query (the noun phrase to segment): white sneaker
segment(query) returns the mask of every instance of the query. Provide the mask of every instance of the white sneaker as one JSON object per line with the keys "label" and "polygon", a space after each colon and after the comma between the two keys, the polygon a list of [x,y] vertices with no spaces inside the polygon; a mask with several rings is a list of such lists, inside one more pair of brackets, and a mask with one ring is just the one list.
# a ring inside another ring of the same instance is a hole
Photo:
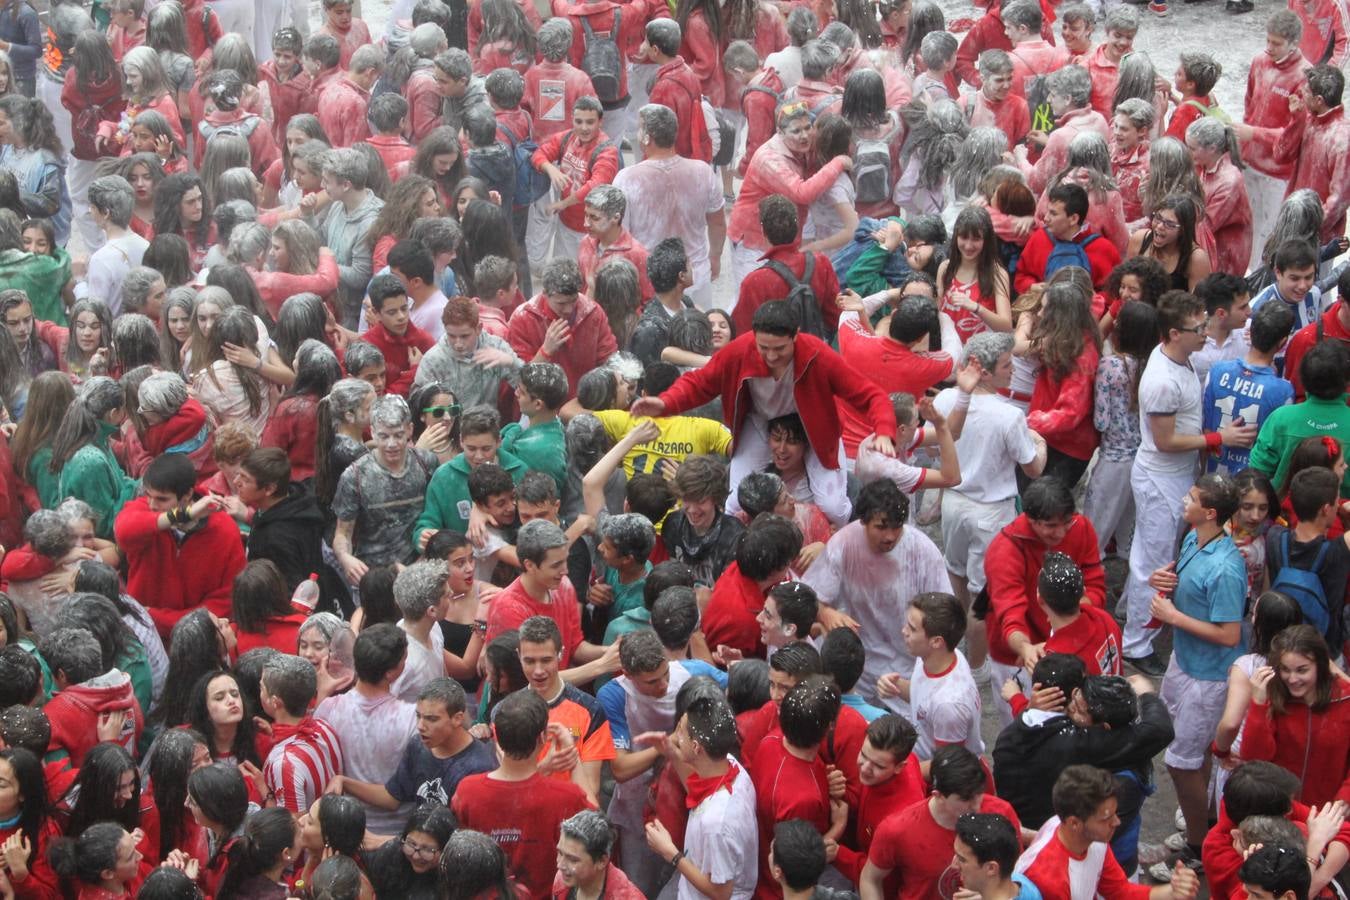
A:
{"label": "white sneaker", "polygon": [[1163,843],[1163,847],[1168,851],[1172,853],[1179,853],[1184,851],[1187,847],[1186,836],[1184,832],[1179,831],[1168,836]]}
{"label": "white sneaker", "polygon": [[980,666],[973,669],[972,674],[975,681],[979,687],[986,687],[990,685],[992,680],[992,672],[989,661],[987,658]]}
{"label": "white sneaker", "polygon": [[923,496],[916,519],[917,524],[926,526],[933,524],[941,518],[941,511],[942,489],[928,489],[923,492]]}
{"label": "white sneaker", "polygon": [[1138,846],[1138,863],[1140,867],[1145,869],[1150,866],[1167,860],[1171,852],[1166,845],[1140,842]]}
{"label": "white sneaker", "polygon": [[1174,816],[1174,824],[1178,831],[1183,832],[1186,830],[1186,822],[1182,810],[1178,807]]}
{"label": "white sneaker", "polygon": [[1147,868],[1147,874],[1155,883],[1166,884],[1172,882],[1173,872],[1166,861],[1162,861],[1154,864]]}

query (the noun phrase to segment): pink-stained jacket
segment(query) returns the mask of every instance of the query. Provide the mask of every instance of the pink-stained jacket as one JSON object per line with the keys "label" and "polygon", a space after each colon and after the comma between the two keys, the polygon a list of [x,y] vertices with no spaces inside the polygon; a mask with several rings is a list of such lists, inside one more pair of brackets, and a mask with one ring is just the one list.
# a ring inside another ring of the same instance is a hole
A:
{"label": "pink-stained jacket", "polygon": [[807,103],[815,119],[827,112],[838,114],[841,108],[843,92],[838,86],[828,82],[802,78],[797,85],[788,91],[784,99],[789,102],[795,101]]}
{"label": "pink-stained jacket", "polygon": [[[568,377],[570,396],[575,394],[577,383],[583,375],[606,362],[619,348],[604,311],[583,293],[579,298],[574,311],[568,339],[562,348],[548,359],[563,368]],[[513,312],[508,323],[508,340],[516,354],[524,361],[534,360],[542,348],[548,327],[558,318],[542,295],[537,295]]]}
{"label": "pink-stained jacket", "polygon": [[1030,130],[1031,123],[1028,105],[1024,97],[1011,93],[1003,101],[996,103],[988,99],[981,90],[974,93],[962,95],[958,103],[963,110],[968,110],[967,117],[970,127],[996,127],[1007,136],[1009,148],[1022,142]]}
{"label": "pink-stained jacket", "polygon": [[578,264],[586,284],[587,294],[593,293],[596,273],[603,263],[613,258],[624,258],[633,265],[638,275],[640,295],[638,299],[640,306],[653,297],[655,292],[648,278],[647,269],[648,250],[625,229],[621,229],[620,236],[611,244],[601,249],[597,239],[589,234],[580,242],[578,253]]}
{"label": "pink-stained jacket", "polygon": [[[786,29],[784,17],[776,8],[766,3],[760,3],[757,8],[754,34],[748,38],[753,45],[762,64],[769,54],[776,52],[786,47],[790,41]],[[727,108],[739,111],[740,105],[741,87],[730,75],[723,70],[724,85],[723,92],[723,105]],[[732,38],[724,32],[724,41],[729,43]]]}
{"label": "pink-stained jacket", "polygon": [[570,129],[573,106],[579,97],[595,94],[590,77],[585,72],[565,61],[557,63],[545,61],[532,66],[524,75],[525,87],[521,107],[533,116],[535,139],[537,141]]}
{"label": "pink-stained jacket", "polygon": [[1085,65],[1091,80],[1091,93],[1090,106],[1109,120],[1115,114],[1112,105],[1119,76],[1119,64],[1111,61],[1107,56],[1108,44],[1104,42],[1096,47],[1087,57]]}
{"label": "pink-stained jacket", "polygon": [[109,25],[106,34],[114,60],[119,63],[128,51],[144,44],[147,29],[146,22],[142,19],[138,19],[130,30],[125,30],[115,24]]}
{"label": "pink-stained jacket", "polygon": [[[1112,190],[1104,194],[1094,191],[1089,191],[1089,209],[1085,224],[1111,242],[1123,259],[1128,245],[1129,233],[1123,199],[1120,190]],[[1037,222],[1044,222],[1048,206],[1048,190],[1041,194],[1037,205],[1036,216]]]}
{"label": "pink-stained jacket", "polygon": [[1281,135],[1276,146],[1276,161],[1294,162],[1294,170],[1288,184],[1287,195],[1301,188],[1313,189],[1323,200],[1324,218],[1320,239],[1324,243],[1345,233],[1347,207],[1350,203],[1350,121],[1345,120],[1343,106],[1338,106],[1315,118],[1306,110],[1300,110]]}
{"label": "pink-stained jacket", "polygon": [[1205,219],[1214,235],[1217,257],[1212,260],[1213,271],[1245,276],[1253,240],[1252,227],[1253,215],[1244,178],[1226,153],[1212,171],[1198,170],[1205,196]]}
{"label": "pink-stained jacket", "polygon": [[[985,14],[976,21],[959,45],[954,73],[961,80],[977,88],[983,85],[978,72],[977,61],[979,54],[985,50],[996,49],[1011,51],[1011,43],[1007,37],[1000,13],[1000,4],[992,3]],[[1042,38],[1053,44],[1055,40],[1052,25],[1055,18],[1054,5],[1048,0],[1040,0],[1043,15]]]}
{"label": "pink-stained jacket", "polygon": [[728,238],[748,248],[764,251],[770,247],[760,227],[758,209],[759,201],[771,194],[783,194],[798,206],[799,223],[805,221],[809,205],[828,189],[843,170],[843,157],[834,158],[814,173],[809,173],[806,161],[794,155],[787,149],[781,135],[776,134],[762,145],[752,159],[731,213],[728,226]]}
{"label": "pink-stained jacket", "polygon": [[316,272],[308,275],[301,275],[265,270],[246,269],[252,278],[266,307],[273,318],[277,318],[284,301],[295,294],[307,292],[325,296],[336,291],[338,284],[338,269],[336,259],[328,249],[324,248],[321,252]]}
{"label": "pink-stained jacket", "polygon": [[1033,193],[1040,194],[1054,176],[1064,169],[1067,162],[1069,145],[1080,132],[1095,131],[1109,141],[1109,129],[1104,116],[1089,108],[1080,108],[1066,113],[1059,118],[1056,128],[1050,133],[1046,146],[1039,160],[1033,165],[1024,161],[1020,164]]}
{"label": "pink-stained jacket", "polygon": [[432,66],[428,65],[414,70],[404,88],[403,95],[409,106],[408,119],[408,137],[410,142],[416,144],[441,123],[443,99],[437,91]]}
{"label": "pink-stained jacket", "polygon": [[370,100],[370,94],[351,81],[348,76],[343,75],[329,84],[320,95],[317,115],[322,126],[336,148],[346,148],[371,137],[367,118],[367,112]]}
{"label": "pink-stained jacket", "polygon": [[[261,121],[247,137],[251,153],[252,169],[259,180],[263,179],[269,167],[281,156],[268,123]],[[210,125],[216,126],[242,120],[246,113],[241,109],[230,113],[214,112],[206,115],[204,121]],[[202,139],[200,130],[194,143],[194,165],[200,171],[207,141]]]}
{"label": "pink-stained jacket", "polygon": [[1042,38],[1036,38],[1022,43],[1008,51],[1012,59],[1013,67],[1012,94],[1022,97],[1026,96],[1025,80],[1040,75],[1046,75],[1063,67],[1068,64],[1069,56],[1066,47],[1054,45]]}
{"label": "pink-stained jacket", "polygon": [[684,26],[682,42],[679,53],[697,76],[702,94],[707,97],[714,108],[724,107],[724,76],[721,61],[721,47],[713,33],[702,9],[692,13]]}
{"label": "pink-stained jacket", "polygon": [[1340,68],[1347,59],[1347,31],[1344,13],[1338,0],[1291,0],[1287,7],[1297,15],[1303,26],[1300,48],[1303,56],[1313,64],[1325,62]]}
{"label": "pink-stained jacket", "polygon": [[320,27],[319,31],[330,35],[338,41],[340,51],[339,64],[339,69],[345,72],[348,68],[351,57],[357,49],[372,42],[369,28],[362,18],[353,17],[350,28],[344,33],[337,32],[326,23]]}
{"label": "pink-stained jacket", "polygon": [[1135,147],[1128,151],[1119,151],[1113,144],[1111,161],[1112,171],[1122,198],[1126,220],[1132,228],[1143,219],[1141,191],[1148,178],[1149,168],[1149,141],[1141,140]]}
{"label": "pink-stained jacket", "polygon": [[1264,53],[1258,54],[1251,61],[1244,104],[1244,121],[1258,130],[1253,138],[1242,145],[1243,161],[1258,172],[1286,181],[1293,172],[1292,164],[1278,163],[1275,158],[1275,145],[1280,132],[1289,124],[1291,117],[1288,107],[1288,96],[1297,92],[1306,79],[1305,72],[1311,65],[1301,52],[1294,52],[1277,63]]}
{"label": "pink-stained jacket", "polygon": [[740,109],[746,120],[746,141],[744,154],[740,159],[737,169],[738,174],[743,178],[756,150],[776,132],[776,107],[784,91],[784,86],[778,72],[771,67],[763,69],[751,79],[750,84],[740,94]]}

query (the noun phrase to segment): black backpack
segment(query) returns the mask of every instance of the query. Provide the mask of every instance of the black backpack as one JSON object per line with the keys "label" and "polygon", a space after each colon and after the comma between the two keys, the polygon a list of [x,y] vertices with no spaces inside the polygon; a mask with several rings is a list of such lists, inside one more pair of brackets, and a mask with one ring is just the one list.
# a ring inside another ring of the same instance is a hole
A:
{"label": "black backpack", "polygon": [[815,266],[815,253],[806,253],[805,258],[805,266],[803,274],[800,279],[785,265],[780,261],[771,259],[765,261],[762,267],[775,273],[784,281],[789,289],[785,301],[795,308],[798,314],[800,331],[828,341],[825,325],[819,303],[811,284]]}
{"label": "black backpack", "polygon": [[612,28],[607,32],[596,33],[592,28],[588,16],[581,16],[581,22],[584,33],[584,52],[580,68],[589,75],[597,97],[604,104],[613,104],[623,100],[621,85],[625,62],[617,43],[621,25],[621,9],[614,9]]}

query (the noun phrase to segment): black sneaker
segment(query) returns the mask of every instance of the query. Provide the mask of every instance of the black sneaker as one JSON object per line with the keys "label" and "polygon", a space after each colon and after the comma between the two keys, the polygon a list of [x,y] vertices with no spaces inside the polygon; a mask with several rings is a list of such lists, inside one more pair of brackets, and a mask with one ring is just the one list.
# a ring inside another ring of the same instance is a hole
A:
{"label": "black sneaker", "polygon": [[1227,0],[1225,8],[1228,13],[1233,14],[1241,14],[1250,12],[1254,10],[1254,3],[1250,0]]}
{"label": "black sneaker", "polygon": [[1164,675],[1166,668],[1166,664],[1154,650],[1148,656],[1135,658],[1123,657],[1123,661],[1144,675],[1155,678]]}

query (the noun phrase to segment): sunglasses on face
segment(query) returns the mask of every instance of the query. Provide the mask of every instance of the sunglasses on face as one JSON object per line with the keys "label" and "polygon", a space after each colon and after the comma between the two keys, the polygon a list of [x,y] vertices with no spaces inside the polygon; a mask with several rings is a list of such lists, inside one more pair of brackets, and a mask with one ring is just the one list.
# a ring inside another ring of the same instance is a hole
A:
{"label": "sunglasses on face", "polygon": [[456,417],[461,413],[461,408],[460,404],[452,404],[447,406],[436,406],[424,408],[422,412],[438,419],[448,416],[451,417]]}

